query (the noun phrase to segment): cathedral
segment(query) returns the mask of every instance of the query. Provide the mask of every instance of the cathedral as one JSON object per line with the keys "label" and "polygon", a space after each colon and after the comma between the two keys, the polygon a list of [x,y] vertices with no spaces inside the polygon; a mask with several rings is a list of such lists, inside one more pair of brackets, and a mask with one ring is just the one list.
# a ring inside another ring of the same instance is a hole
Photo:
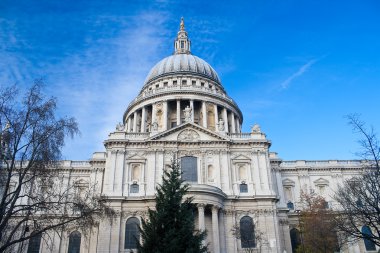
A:
{"label": "cathedral", "polygon": [[[361,161],[336,160],[314,161],[284,161],[274,152],[270,152],[271,142],[258,124],[253,125],[250,132],[242,133],[243,115],[236,101],[228,95],[216,71],[207,62],[191,53],[191,43],[182,18],[174,44],[174,53],[158,62],[149,72],[137,97],[131,101],[115,131],[110,133],[104,144],[105,152],[95,152],[89,161],[64,161],[64,168],[70,170],[72,182],[84,187],[95,185],[98,192],[107,197],[110,204],[118,214],[113,221],[101,220],[97,228],[85,238],[80,231],[67,231],[62,233],[52,248],[45,247],[42,242],[36,252],[69,252],[73,248],[80,248],[80,252],[99,253],[123,253],[136,252],[136,243],[133,238],[139,235],[137,227],[147,216],[147,208],[154,208],[155,189],[161,181],[163,171],[169,167],[174,156],[179,161],[184,179],[190,186],[188,194],[194,197],[196,228],[207,231],[206,243],[211,253],[227,253],[248,252],[292,253],[297,243],[298,211],[301,190],[312,190],[325,198],[330,208],[334,206],[331,194],[339,183],[359,173],[362,166]],[[373,252],[360,240],[340,249],[341,252]],[[236,229],[240,229],[240,236],[236,236]]]}

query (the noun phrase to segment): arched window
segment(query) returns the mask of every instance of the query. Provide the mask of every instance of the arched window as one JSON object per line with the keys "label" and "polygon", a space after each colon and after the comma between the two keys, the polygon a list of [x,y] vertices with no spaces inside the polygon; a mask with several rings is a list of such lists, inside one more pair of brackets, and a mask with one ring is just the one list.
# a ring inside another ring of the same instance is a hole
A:
{"label": "arched window", "polygon": [[129,218],[126,223],[125,234],[125,241],[124,248],[127,249],[136,249],[137,247],[137,240],[138,242],[140,238],[139,225],[140,227],[140,222],[138,218],[134,217],[130,218]]}
{"label": "arched window", "polygon": [[40,247],[42,236],[42,234],[37,234],[29,239],[29,241],[27,253],[39,253]]}
{"label": "arched window", "polygon": [[181,158],[181,163],[182,179],[186,181],[193,182],[197,182],[197,158],[195,157],[190,156],[186,156]]}
{"label": "arched window", "polygon": [[81,233],[77,231],[75,231],[71,233],[70,232],[69,239],[68,253],[80,253],[81,235]]}
{"label": "arched window", "polygon": [[247,193],[248,191],[248,185],[244,183],[241,183],[240,186],[240,192],[243,193]]}
{"label": "arched window", "polygon": [[248,216],[245,216],[240,219],[240,233],[241,247],[244,248],[254,248],[256,245],[255,240],[254,227],[253,220],[252,218]]}
{"label": "arched window", "polygon": [[292,252],[296,252],[297,247],[299,246],[301,242],[300,238],[300,234],[298,230],[296,228],[292,228],[290,231],[291,243],[292,248]]}
{"label": "arched window", "polygon": [[368,239],[369,238],[372,236],[372,233],[369,227],[367,226],[363,226],[361,231],[364,237],[364,241],[365,247],[367,251],[375,251],[376,249],[375,243]]}

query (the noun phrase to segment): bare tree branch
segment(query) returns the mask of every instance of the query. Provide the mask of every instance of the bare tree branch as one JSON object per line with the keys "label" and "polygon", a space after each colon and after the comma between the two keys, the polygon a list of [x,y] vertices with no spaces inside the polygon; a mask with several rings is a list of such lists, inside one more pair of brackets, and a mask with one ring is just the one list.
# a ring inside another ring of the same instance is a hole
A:
{"label": "bare tree branch", "polygon": [[113,211],[106,206],[104,199],[96,194],[95,187],[89,185],[81,191],[74,185],[67,184],[66,172],[60,167],[61,150],[65,143],[65,137],[74,137],[79,131],[75,119],[66,117],[62,118],[56,118],[56,98],[45,98],[42,92],[43,83],[39,79],[26,93],[23,98],[19,96],[17,86],[0,89],[0,232],[0,252],[11,252],[14,245],[28,240],[34,236],[51,231],[61,231],[67,226],[82,228],[89,228],[95,225],[100,216],[113,215]]}
{"label": "bare tree branch", "polygon": [[[359,154],[364,160],[362,173],[344,182],[335,193],[334,198],[339,204],[337,211],[339,214],[336,218],[336,223],[344,236],[349,240],[365,239],[371,241],[380,247],[380,177],[379,156],[380,152],[378,140],[375,132],[373,128],[367,129],[364,123],[357,114],[347,115],[350,124],[355,132],[362,136],[359,142],[362,149]],[[363,230],[363,226],[368,226],[372,232],[369,234]]]}

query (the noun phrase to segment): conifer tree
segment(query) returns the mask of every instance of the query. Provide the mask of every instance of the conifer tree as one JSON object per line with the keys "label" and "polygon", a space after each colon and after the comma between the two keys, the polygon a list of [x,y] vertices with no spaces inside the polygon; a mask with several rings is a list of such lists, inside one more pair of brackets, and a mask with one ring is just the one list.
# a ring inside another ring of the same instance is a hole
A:
{"label": "conifer tree", "polygon": [[138,252],[143,253],[199,253],[208,252],[207,246],[201,244],[207,234],[203,231],[194,231],[194,220],[192,198],[185,197],[189,187],[181,178],[181,173],[179,164],[173,161],[169,170],[165,171],[162,179],[163,183],[157,187],[156,202],[156,206],[155,210],[149,210],[149,216],[148,220],[143,220],[141,230],[142,244],[138,243]]}

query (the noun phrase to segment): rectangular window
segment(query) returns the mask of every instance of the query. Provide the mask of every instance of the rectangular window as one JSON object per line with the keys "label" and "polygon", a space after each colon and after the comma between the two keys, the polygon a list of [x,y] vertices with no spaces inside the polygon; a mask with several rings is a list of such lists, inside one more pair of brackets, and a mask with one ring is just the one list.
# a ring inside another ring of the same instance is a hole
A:
{"label": "rectangular window", "polygon": [[186,156],[181,158],[181,163],[182,179],[186,181],[193,182],[197,182],[197,158],[195,157],[190,156]]}
{"label": "rectangular window", "polygon": [[139,191],[139,185],[137,184],[132,184],[130,187],[130,193],[138,193]]}

